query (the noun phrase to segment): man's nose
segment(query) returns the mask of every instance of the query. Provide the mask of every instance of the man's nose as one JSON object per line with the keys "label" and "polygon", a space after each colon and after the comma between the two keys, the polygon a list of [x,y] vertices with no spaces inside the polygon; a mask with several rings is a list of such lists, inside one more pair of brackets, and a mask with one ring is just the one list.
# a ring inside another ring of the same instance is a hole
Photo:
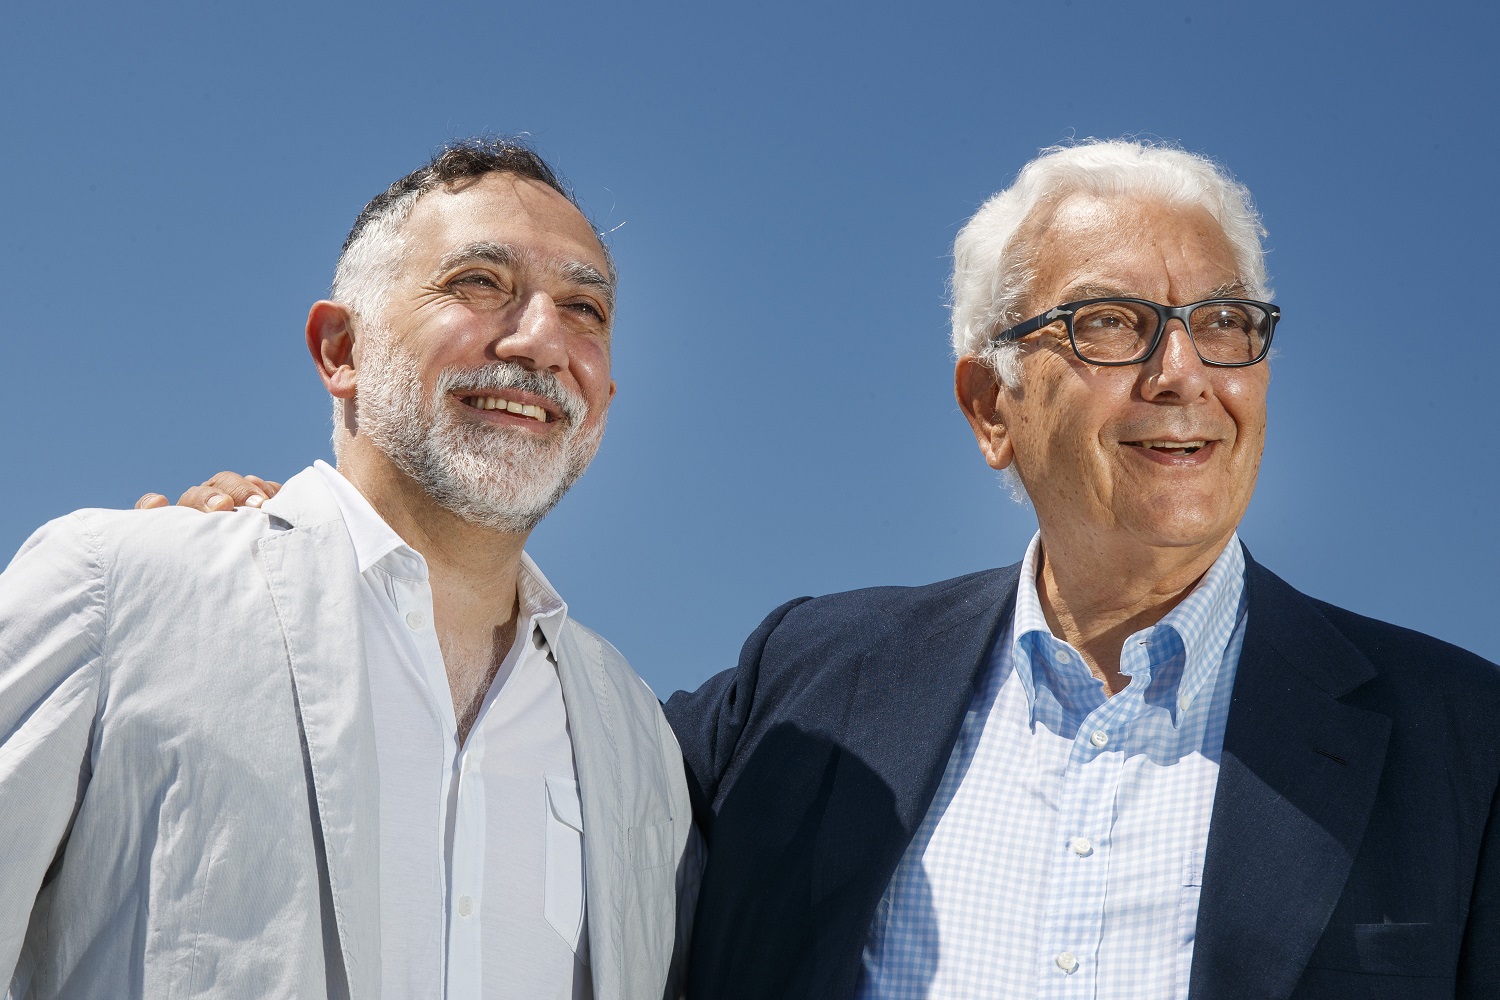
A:
{"label": "man's nose", "polygon": [[1169,320],[1155,351],[1143,364],[1142,393],[1148,399],[1174,395],[1185,400],[1195,399],[1204,393],[1208,385],[1209,371],[1199,355],[1186,326],[1182,321],[1174,318]]}
{"label": "man's nose", "polygon": [[526,299],[515,328],[501,336],[494,348],[497,359],[515,361],[535,370],[561,371],[567,367],[567,328],[557,305],[549,294],[538,291]]}

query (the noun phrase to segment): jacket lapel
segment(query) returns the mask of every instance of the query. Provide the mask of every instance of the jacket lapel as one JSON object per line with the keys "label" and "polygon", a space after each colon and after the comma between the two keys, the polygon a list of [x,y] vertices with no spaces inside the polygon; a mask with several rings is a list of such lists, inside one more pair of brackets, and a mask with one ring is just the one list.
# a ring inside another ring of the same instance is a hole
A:
{"label": "jacket lapel", "polygon": [[[287,526],[258,542],[257,560],[267,580],[285,639],[315,808],[326,876],[323,891],[336,919],[337,943],[349,996],[374,998],[379,994],[378,780],[369,689],[365,667],[356,566],[353,551],[336,504],[311,469],[293,478],[264,510]],[[338,979],[330,969],[330,984]]]}
{"label": "jacket lapel", "polygon": [[857,667],[827,805],[814,850],[812,900],[815,905],[846,887],[864,897],[860,902],[860,938],[895,869],[929,808],[952,752],[976,682],[988,660],[991,645],[1008,620],[1014,604],[1019,565],[959,579],[954,587],[937,588],[890,626],[883,642],[875,643]]}
{"label": "jacket lapel", "polygon": [[1376,675],[1373,666],[1318,611],[1312,602],[1247,557],[1246,580],[1249,617],[1233,693],[1207,847],[1191,978],[1191,997],[1200,1000],[1285,998],[1292,992],[1338,900],[1363,837],[1382,772],[1391,723],[1388,718],[1339,700]]}
{"label": "jacket lapel", "polygon": [[618,875],[626,861],[618,855],[626,840],[620,795],[623,784],[609,697],[600,697],[611,690],[599,647],[594,641],[579,641],[578,630],[569,623],[560,632],[556,648],[556,663],[568,720],[584,821],[585,891],[590,958],[595,995],[605,997],[621,995],[626,959],[620,922],[609,917],[620,908]]}

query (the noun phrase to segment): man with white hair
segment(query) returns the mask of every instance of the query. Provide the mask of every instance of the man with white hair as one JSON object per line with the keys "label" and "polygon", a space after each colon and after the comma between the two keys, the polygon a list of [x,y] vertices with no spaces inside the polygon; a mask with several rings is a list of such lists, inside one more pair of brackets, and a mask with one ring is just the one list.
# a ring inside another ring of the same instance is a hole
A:
{"label": "man with white hair", "polygon": [[531,149],[501,140],[459,142],[373,200],[355,222],[338,264],[331,300],[312,305],[305,340],[334,403],[336,469],[320,463],[296,476],[273,499],[230,515],[80,511],[34,534],[0,579],[0,969],[15,997],[659,998],[676,994],[677,892],[691,820],[679,750],[652,695],[613,647],[577,623],[523,548],[529,534],[594,457],[614,388],[609,365],[616,276],[607,250],[552,171]]}
{"label": "man with white hair", "polygon": [[708,848],[693,938],[689,995],[719,998],[1088,998],[1118,1000],[1500,997],[1500,670],[1451,645],[1306,598],[1251,559],[1235,533],[1255,485],[1265,434],[1268,355],[1277,321],[1250,194],[1211,162],[1179,150],[1112,141],[1047,151],[978,211],[956,240],[953,315],[957,399],[989,466],[1014,474],[1033,502],[1040,528],[1019,564],[924,587],[875,589],[791,602],[773,612],[745,644],[739,666],[665,706],[685,752],[696,815]]}

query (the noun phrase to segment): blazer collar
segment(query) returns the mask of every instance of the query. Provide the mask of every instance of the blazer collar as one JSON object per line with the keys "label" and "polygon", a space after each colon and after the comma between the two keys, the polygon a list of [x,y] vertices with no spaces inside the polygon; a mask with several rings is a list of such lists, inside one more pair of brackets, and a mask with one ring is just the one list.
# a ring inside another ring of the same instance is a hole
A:
{"label": "blazer collar", "polygon": [[315,470],[308,469],[289,480],[278,495],[263,506],[276,529],[257,543],[256,559],[270,590],[285,642],[318,827],[316,831],[326,869],[325,888],[336,922],[343,969],[351,998],[378,997],[380,969],[378,854],[378,786],[373,726],[363,644],[357,565],[337,504]]}
{"label": "blazer collar", "polygon": [[1318,612],[1316,605],[1247,556],[1246,581],[1249,617],[1229,713],[1204,868],[1190,988],[1194,1000],[1283,999],[1291,994],[1339,899],[1361,843],[1377,791],[1391,729],[1391,719],[1340,700],[1376,676],[1375,666]]}

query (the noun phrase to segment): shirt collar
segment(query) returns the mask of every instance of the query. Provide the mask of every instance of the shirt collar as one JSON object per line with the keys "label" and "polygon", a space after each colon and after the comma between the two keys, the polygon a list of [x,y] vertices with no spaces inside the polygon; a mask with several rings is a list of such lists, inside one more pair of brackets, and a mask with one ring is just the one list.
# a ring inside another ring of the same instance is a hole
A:
{"label": "shirt collar", "polygon": [[425,561],[388,525],[358,489],[342,474],[322,460],[316,460],[314,467],[322,477],[339,507],[355,553],[358,571],[363,575],[393,552],[401,551],[403,556],[409,554],[421,561],[419,579],[426,579]]}
{"label": "shirt collar", "polygon": [[[363,575],[376,566],[393,575],[425,581],[428,575],[425,559],[392,529],[354,485],[332,466],[319,459],[313,465],[325,482],[339,507],[354,550],[358,570]],[[517,579],[518,622],[529,621],[541,628],[550,646],[555,649],[567,614],[567,605],[529,555],[523,552]]]}
{"label": "shirt collar", "polygon": [[[1152,643],[1159,629],[1169,629],[1177,635],[1185,652],[1185,662],[1176,697],[1168,701],[1174,724],[1180,707],[1189,705],[1216,672],[1243,610],[1245,558],[1236,533],[1190,594],[1155,625],[1131,635],[1124,643]],[[1073,649],[1053,635],[1042,610],[1036,584],[1037,565],[1041,554],[1041,534],[1037,532],[1028,546],[1020,571],[1009,652],[1012,669],[1018,674],[1035,717],[1037,679],[1030,656],[1034,650],[1042,653],[1044,646]],[[1086,662],[1074,652],[1076,668],[1087,672]]]}

